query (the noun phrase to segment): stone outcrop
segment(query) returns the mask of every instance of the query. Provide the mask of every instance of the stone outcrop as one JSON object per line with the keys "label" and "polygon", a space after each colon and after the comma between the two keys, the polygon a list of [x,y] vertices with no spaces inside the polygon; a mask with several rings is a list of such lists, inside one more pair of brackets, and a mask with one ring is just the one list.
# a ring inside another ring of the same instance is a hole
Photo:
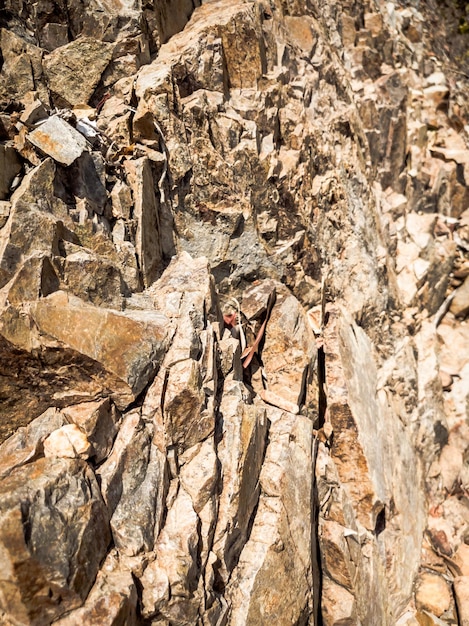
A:
{"label": "stone outcrop", "polygon": [[400,625],[469,623],[468,391],[469,387],[469,186],[467,23],[462,4],[433,0],[426,3],[215,0],[66,2],[8,0],[0,11],[0,612],[0,622],[10,626],[115,626]]}

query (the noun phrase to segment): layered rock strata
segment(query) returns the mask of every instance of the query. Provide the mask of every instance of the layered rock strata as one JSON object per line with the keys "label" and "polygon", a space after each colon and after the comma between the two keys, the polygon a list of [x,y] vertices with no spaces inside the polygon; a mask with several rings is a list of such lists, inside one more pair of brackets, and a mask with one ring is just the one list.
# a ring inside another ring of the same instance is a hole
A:
{"label": "layered rock strata", "polygon": [[463,624],[469,619],[468,391],[469,387],[469,260],[468,127],[465,18],[458,4],[379,2],[259,2],[228,0],[161,2],[7,2],[0,12],[0,544],[0,621],[8,626],[141,625],[374,625]]}

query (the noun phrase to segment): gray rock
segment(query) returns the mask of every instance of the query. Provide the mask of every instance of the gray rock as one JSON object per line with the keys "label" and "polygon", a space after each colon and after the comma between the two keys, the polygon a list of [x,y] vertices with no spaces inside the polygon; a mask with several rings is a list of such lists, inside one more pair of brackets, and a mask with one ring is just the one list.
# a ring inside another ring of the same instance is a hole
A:
{"label": "gray rock", "polygon": [[65,612],[77,607],[84,601],[95,579],[100,563],[106,552],[110,538],[108,517],[95,477],[85,462],[76,460],[54,459],[41,459],[15,470],[1,482],[2,499],[0,505],[0,533],[2,577],[0,588],[0,605],[7,618],[16,623],[46,625]]}
{"label": "gray rock", "polygon": [[57,106],[73,106],[79,104],[87,104],[112,56],[114,45],[89,37],[81,37],[70,43],[55,49],[52,53],[47,56],[44,61],[44,66],[53,99]]}
{"label": "gray rock", "polygon": [[111,526],[114,542],[119,552],[131,556],[153,550],[155,540],[158,535],[163,514],[163,505],[167,488],[166,466],[165,457],[152,442],[152,426],[142,421],[137,413],[131,413],[125,417],[111,453],[108,458],[98,470],[103,495],[111,517]]}
{"label": "gray rock", "polygon": [[0,200],[4,200],[10,196],[11,191],[10,191],[13,180],[20,172],[22,168],[22,164],[16,151],[13,147],[6,145],[0,144]]}
{"label": "gray rock", "polygon": [[65,165],[71,165],[87,148],[87,144],[86,139],[67,122],[56,114],[49,118],[34,130],[28,134],[28,140],[45,154],[51,157],[56,161]]}

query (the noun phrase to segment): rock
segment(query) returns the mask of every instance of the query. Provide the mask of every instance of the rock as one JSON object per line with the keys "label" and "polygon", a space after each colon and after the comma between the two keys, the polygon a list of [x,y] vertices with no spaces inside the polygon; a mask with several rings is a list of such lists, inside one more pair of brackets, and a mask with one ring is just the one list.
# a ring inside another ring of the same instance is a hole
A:
{"label": "rock", "polygon": [[136,244],[136,251],[143,278],[144,285],[148,287],[160,276],[162,269],[162,246],[161,241],[162,235],[160,225],[160,201],[155,194],[155,184],[150,161],[146,156],[134,161],[128,161],[127,164],[129,181],[136,201],[134,212],[134,216],[137,221]]}
{"label": "rock", "polygon": [[123,570],[107,571],[107,563],[105,562],[83,606],[74,610],[65,616],[54,622],[55,626],[80,626],[84,624],[91,626],[100,626],[104,623],[110,626],[119,626],[124,624],[128,626],[137,626],[138,622],[137,613],[137,592],[136,585],[131,572]]}
{"label": "rock", "polygon": [[323,596],[324,598],[324,610],[322,616],[324,626],[332,626],[340,622],[344,623],[353,623],[357,620],[355,603],[353,595],[348,591],[339,585],[331,581],[326,580],[324,584]]}
{"label": "rock", "polygon": [[35,461],[15,470],[1,482],[2,500],[0,506],[0,535],[3,578],[0,595],[1,607],[8,619],[22,623],[49,623],[64,613],[81,605],[90,590],[102,559],[107,549],[110,536],[107,515],[95,477],[84,461],[73,459],[48,459]]}
{"label": "rock", "polygon": [[233,381],[226,384],[220,409],[224,417],[222,439],[218,446],[218,457],[223,468],[221,480],[221,493],[219,498],[217,522],[215,532],[213,549],[221,564],[220,576],[227,582],[231,570],[238,559],[241,550],[247,539],[250,521],[260,496],[259,477],[265,451],[269,423],[268,422],[265,409],[246,405],[243,401],[247,391],[241,383]]}
{"label": "rock", "polygon": [[439,462],[442,484],[445,489],[449,492],[452,492],[464,464],[462,452],[455,445],[447,445],[443,447],[440,455]]}
{"label": "rock", "polygon": [[0,96],[1,100],[21,99],[29,92],[38,91],[42,101],[48,104],[48,91],[45,87],[42,64],[42,50],[15,33],[13,29],[0,28],[0,47],[3,59],[0,77]]}
{"label": "rock", "polygon": [[31,316],[40,332],[46,336],[51,337],[72,349],[95,360],[121,381],[120,389],[116,397],[117,405],[126,406],[132,398],[136,397],[151,379],[161,359],[170,337],[170,325],[168,319],[156,311],[117,313],[115,311],[97,308],[63,292],[57,292],[31,305]]}
{"label": "rock", "polygon": [[64,423],[65,419],[58,409],[51,408],[31,422],[27,427],[21,427],[9,438],[0,445],[0,474],[1,478],[5,477],[14,469],[34,460],[41,457],[43,453],[43,443],[50,433],[60,428]]}
{"label": "rock", "polygon": [[110,455],[97,472],[100,480],[102,493],[111,517],[111,526],[114,542],[119,552],[126,555],[133,556],[145,551],[151,551],[159,531],[163,513],[163,505],[167,488],[167,479],[164,455],[152,443],[153,428],[142,421],[137,413],[131,413],[125,416]]}
{"label": "rock", "polygon": [[454,579],[454,589],[458,611],[459,623],[463,626],[467,626],[469,623],[469,576],[461,576]]}
{"label": "rock", "polygon": [[69,40],[68,29],[65,24],[55,23],[46,23],[41,33],[41,47],[49,51],[52,51],[67,44]]}
{"label": "rock", "polygon": [[13,180],[21,171],[22,165],[17,153],[13,147],[0,144],[0,200],[4,200],[10,196],[10,191]]}
{"label": "rock", "polygon": [[466,543],[461,543],[461,544],[456,552],[453,557],[453,559],[458,565],[461,570],[463,576],[469,576],[469,547]]}
{"label": "rock", "polygon": [[469,310],[469,280],[467,277],[463,284],[455,291],[455,295],[451,302],[450,306],[450,310],[455,316],[464,318],[468,316]]}
{"label": "rock", "polygon": [[[195,610],[189,607],[191,597],[196,589],[199,570],[197,559],[199,537],[197,530],[198,518],[193,508],[191,499],[184,489],[179,488],[176,498],[169,510],[165,525],[155,546],[156,560],[156,567],[151,566],[144,574],[141,580],[144,591],[144,597],[150,601],[144,606],[143,615],[148,617],[154,614],[161,603],[161,595],[173,597],[173,602],[160,607],[159,612],[168,619],[174,619],[173,615],[178,613],[181,606],[181,617],[188,621]],[[157,586],[155,590],[147,588],[157,582]],[[168,580],[168,591],[165,590],[165,579]]]}
{"label": "rock", "polygon": [[25,108],[23,112],[20,117],[20,121],[28,127],[29,129],[33,127],[37,124],[44,122],[48,118],[48,114],[46,109],[41,101],[37,99],[33,99]]}
{"label": "rock", "polygon": [[446,582],[443,578],[437,575],[426,572],[423,572],[419,577],[416,593],[416,603],[418,608],[427,610],[439,617],[450,607],[451,601],[451,595]]}
{"label": "rock", "polygon": [[75,105],[88,103],[98,83],[112,56],[114,44],[99,41],[91,37],[81,37],[70,43],[55,49],[44,60],[44,67],[53,101],[56,106],[72,107]]}
{"label": "rock", "polygon": [[78,199],[85,200],[88,207],[95,213],[102,215],[104,211],[107,200],[106,182],[105,161],[101,154],[95,151],[91,152],[85,151],[79,157],[73,164],[68,172],[69,191]]}
{"label": "rock", "polygon": [[0,203],[0,230],[5,225],[7,221],[10,214],[11,208],[11,204],[10,202],[1,200]]}
{"label": "rock", "polygon": [[87,143],[84,137],[69,124],[58,115],[54,115],[49,118],[33,131],[28,134],[28,140],[44,153],[51,157],[56,161],[65,165],[70,165],[79,157],[87,147]]}
{"label": "rock", "polygon": [[95,463],[99,463],[109,456],[118,428],[120,414],[108,399],[95,402],[87,402],[67,407],[63,409],[62,413],[67,420],[77,425],[85,434],[92,447],[91,455]]}
{"label": "rock", "polygon": [[[312,487],[311,475],[300,471],[301,467],[308,466],[311,460],[311,442],[312,432],[311,423],[306,417],[284,414],[272,425],[269,435],[270,440],[260,478],[262,491],[249,539],[239,557],[239,561],[230,579],[227,590],[232,609],[230,619],[232,624],[261,624],[268,620],[287,625],[297,622],[300,617],[312,614],[311,597],[311,535],[306,530],[311,513],[309,496]],[[284,594],[279,591],[291,583],[296,594]]]}
{"label": "rock", "polygon": [[44,441],[44,453],[45,457],[55,457],[78,458],[86,460],[89,458],[91,446],[85,434],[74,424],[67,424],[52,432]]}
{"label": "rock", "polygon": [[111,261],[82,248],[77,246],[77,250],[66,256],[63,266],[64,281],[70,293],[97,306],[104,306],[118,310],[122,310],[123,298],[126,292],[120,269]]}

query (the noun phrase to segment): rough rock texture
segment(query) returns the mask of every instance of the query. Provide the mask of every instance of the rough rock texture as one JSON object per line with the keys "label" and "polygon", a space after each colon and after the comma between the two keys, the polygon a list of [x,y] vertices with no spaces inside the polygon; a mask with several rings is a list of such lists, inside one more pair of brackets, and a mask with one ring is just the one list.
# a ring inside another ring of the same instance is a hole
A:
{"label": "rough rock texture", "polygon": [[10,626],[241,626],[246,625],[413,626],[469,623],[469,296],[469,110],[468,23],[464,3],[441,0],[418,2],[259,0],[38,1],[6,0],[0,11],[0,622]]}

